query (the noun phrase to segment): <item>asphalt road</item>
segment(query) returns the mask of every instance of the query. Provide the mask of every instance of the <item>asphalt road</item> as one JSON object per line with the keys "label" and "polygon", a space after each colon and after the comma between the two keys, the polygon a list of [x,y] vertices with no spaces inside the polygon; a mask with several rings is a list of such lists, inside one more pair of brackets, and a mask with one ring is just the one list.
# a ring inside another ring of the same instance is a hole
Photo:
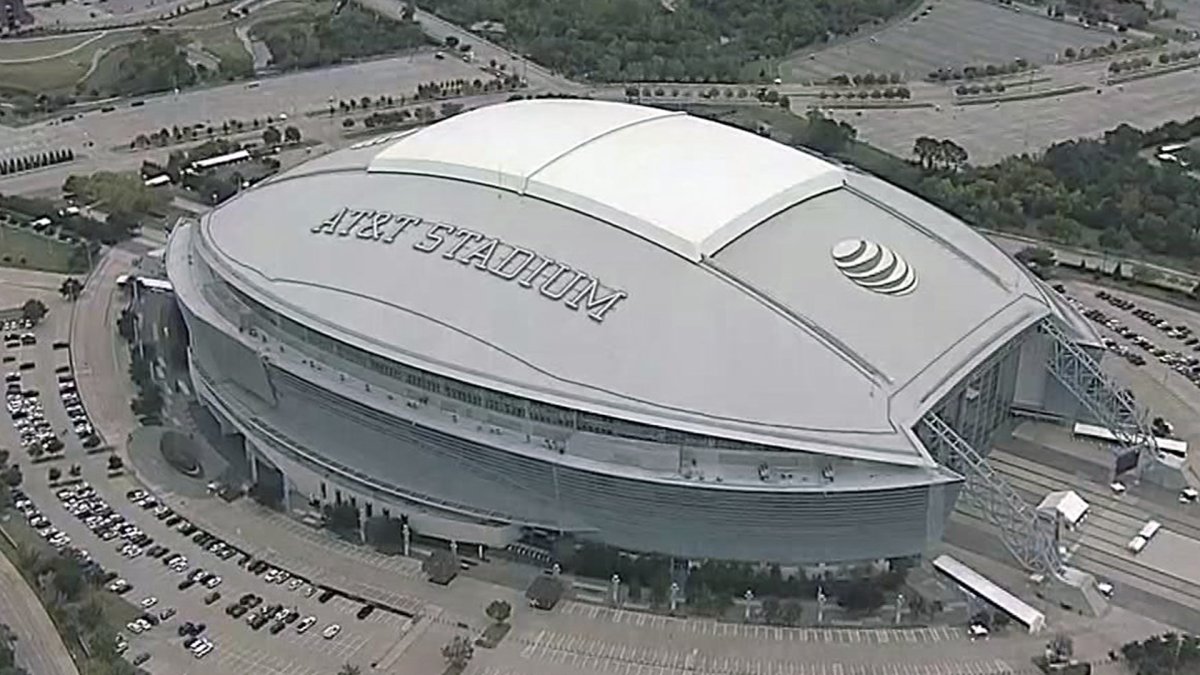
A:
{"label": "asphalt road", "polygon": [[15,646],[17,666],[22,666],[33,675],[78,675],[78,670],[50,618],[34,592],[7,557],[0,555],[0,623],[7,624],[17,637]]}

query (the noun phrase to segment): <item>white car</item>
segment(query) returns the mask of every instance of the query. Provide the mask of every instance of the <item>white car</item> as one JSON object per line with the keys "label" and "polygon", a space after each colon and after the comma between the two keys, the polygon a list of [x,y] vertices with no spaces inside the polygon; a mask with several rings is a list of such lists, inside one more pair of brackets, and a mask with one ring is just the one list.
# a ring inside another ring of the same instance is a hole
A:
{"label": "white car", "polygon": [[1096,582],[1096,588],[1099,593],[1107,598],[1111,598],[1114,591],[1114,588],[1112,584],[1107,582]]}
{"label": "white car", "polygon": [[322,632],[322,636],[326,639],[332,639],[339,634],[341,629],[340,625],[336,624],[331,624]]}
{"label": "white car", "polygon": [[289,590],[294,591],[298,589],[302,586],[304,582],[300,579],[293,579],[288,585]]}
{"label": "white car", "polygon": [[1185,504],[1196,502],[1199,497],[1200,499],[1200,493],[1194,488],[1188,487],[1181,490],[1179,497],[1179,502]]}
{"label": "white car", "polygon": [[976,639],[987,638],[989,634],[989,630],[981,624],[976,623],[970,625],[968,628],[968,635],[970,639],[974,640]]}
{"label": "white car", "polygon": [[142,608],[148,609],[154,606],[158,602],[157,597],[151,596],[141,600],[140,604]]}
{"label": "white car", "polygon": [[315,616],[308,616],[300,621],[296,629],[297,632],[302,634],[306,632],[316,623],[317,619]]}
{"label": "white car", "polygon": [[212,576],[205,581],[204,584],[208,589],[213,589],[220,585],[222,581],[221,577],[217,576]]}
{"label": "white car", "polygon": [[195,658],[199,659],[203,658],[214,649],[214,645],[210,642],[202,642],[198,648],[193,649],[193,654]]}
{"label": "white car", "polygon": [[1122,483],[1118,481],[1110,484],[1110,488],[1114,494],[1119,495],[1123,495],[1126,491],[1126,486]]}
{"label": "white car", "polygon": [[131,633],[135,634],[139,634],[144,631],[140,623],[136,622],[130,622],[125,626]]}

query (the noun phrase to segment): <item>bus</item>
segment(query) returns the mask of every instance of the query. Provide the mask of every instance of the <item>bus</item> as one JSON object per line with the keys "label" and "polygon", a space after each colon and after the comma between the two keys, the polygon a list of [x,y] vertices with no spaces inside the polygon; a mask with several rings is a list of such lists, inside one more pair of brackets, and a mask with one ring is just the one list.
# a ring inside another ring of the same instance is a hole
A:
{"label": "bus", "polygon": [[[1115,434],[1105,427],[1081,423],[1075,423],[1073,430],[1075,436],[1114,444],[1120,442]],[[1186,460],[1188,451],[1188,445],[1186,441],[1168,438],[1155,437],[1153,441],[1159,452],[1176,457],[1181,460]]]}
{"label": "bus", "polygon": [[1188,143],[1174,143],[1161,146],[1158,148],[1159,153],[1173,153],[1188,147]]}

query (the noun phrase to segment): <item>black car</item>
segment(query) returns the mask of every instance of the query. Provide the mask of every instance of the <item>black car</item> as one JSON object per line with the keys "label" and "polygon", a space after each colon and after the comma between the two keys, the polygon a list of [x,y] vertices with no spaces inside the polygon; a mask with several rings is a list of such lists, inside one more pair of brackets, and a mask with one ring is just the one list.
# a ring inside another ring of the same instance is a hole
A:
{"label": "black car", "polygon": [[236,605],[229,610],[229,614],[235,618],[239,618],[246,614],[250,610],[244,605]]}
{"label": "black car", "polygon": [[173,527],[183,520],[179,515],[171,515],[166,519],[165,524],[169,526]]}
{"label": "black car", "polygon": [[271,634],[277,634],[283,630],[287,626],[282,621],[278,621],[272,625],[269,630]]}
{"label": "black car", "polygon": [[205,532],[198,532],[191,538],[195,543],[203,545],[212,536]]}
{"label": "black car", "polygon": [[186,590],[195,585],[196,581],[193,579],[185,579],[178,584],[178,590]]}
{"label": "black car", "polygon": [[374,610],[374,606],[370,605],[366,605],[357,612],[356,617],[361,620],[365,619],[371,615]]}
{"label": "black car", "polygon": [[326,590],[318,597],[318,601],[323,604],[327,602],[335,596],[335,592],[331,590]]}

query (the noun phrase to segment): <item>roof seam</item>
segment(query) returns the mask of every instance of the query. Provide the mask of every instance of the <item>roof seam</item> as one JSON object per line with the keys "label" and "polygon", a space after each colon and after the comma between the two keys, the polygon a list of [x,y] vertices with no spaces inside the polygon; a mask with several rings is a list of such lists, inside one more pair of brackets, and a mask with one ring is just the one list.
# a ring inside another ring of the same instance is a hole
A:
{"label": "roof seam", "polygon": [[847,182],[844,187],[854,194],[899,220],[909,227],[937,244],[983,274],[1003,290],[1007,292],[1013,290],[1007,282],[992,270],[951,242],[897,208],[871,195]]}
{"label": "roof seam", "polygon": [[641,124],[655,122],[665,119],[686,116],[686,112],[678,111],[663,111],[662,113],[626,122],[609,128],[599,133],[584,139],[552,157],[531,171],[524,178],[519,192],[523,195],[526,191],[530,181],[540,172],[577,151],[594,142]]}
{"label": "roof seam", "polygon": [[873,387],[882,388],[880,383],[895,384],[890,376],[831,332],[816,322],[776,299],[764,290],[745,281],[721,265],[717,259],[705,257],[701,265],[726,281],[735,285],[753,299],[765,305],[811,336],[865,377]]}

